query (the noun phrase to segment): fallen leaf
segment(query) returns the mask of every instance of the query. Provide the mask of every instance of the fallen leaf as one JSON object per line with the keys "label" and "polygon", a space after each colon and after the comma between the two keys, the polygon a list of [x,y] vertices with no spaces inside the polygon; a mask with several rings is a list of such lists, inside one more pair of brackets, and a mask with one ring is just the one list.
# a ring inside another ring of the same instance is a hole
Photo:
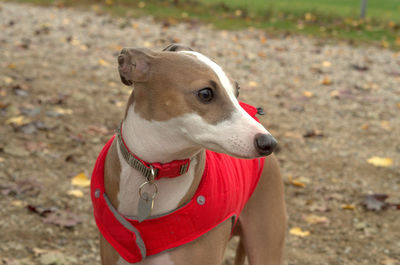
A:
{"label": "fallen leaf", "polygon": [[310,91],[304,91],[303,94],[305,97],[309,98],[313,97],[313,93]]}
{"label": "fallen leaf", "polygon": [[294,227],[290,229],[289,233],[292,235],[298,236],[301,237],[306,237],[310,235],[310,231],[304,231],[299,227]]}
{"label": "fallen leaf", "polygon": [[313,129],[311,130],[307,130],[305,134],[302,136],[305,138],[318,137],[322,137],[324,136],[323,132],[317,129]]}
{"label": "fallen leaf", "polygon": [[375,211],[380,211],[385,209],[391,204],[386,203],[385,201],[389,196],[386,194],[369,194],[371,195],[366,195],[363,200],[362,204],[365,208],[366,210]]}
{"label": "fallen leaf", "polygon": [[37,206],[29,204],[26,207],[28,210],[41,216],[44,217],[53,212],[57,211],[57,208],[55,207],[47,207]]}
{"label": "fallen leaf", "polygon": [[29,119],[22,115],[18,115],[20,116],[17,116],[7,119],[5,122],[6,125],[11,125],[20,126],[29,123],[30,121]]}
{"label": "fallen leaf", "polygon": [[331,85],[333,83],[331,79],[329,78],[331,77],[326,76],[321,80],[321,84],[326,85]]}
{"label": "fallen leaf", "polygon": [[84,173],[81,173],[77,175],[71,180],[72,185],[82,187],[86,187],[90,186],[90,181]]}
{"label": "fallen leaf", "polygon": [[385,121],[381,121],[381,128],[383,128],[385,130],[390,131],[391,129],[391,127],[389,121],[383,120]]}
{"label": "fallen leaf", "polygon": [[323,61],[322,66],[326,68],[332,67],[330,66],[332,65],[330,61]]}
{"label": "fallen leaf", "polygon": [[351,66],[354,70],[361,71],[368,71],[369,69],[369,67],[355,64],[352,64]]}
{"label": "fallen leaf", "polygon": [[400,103],[397,103],[397,108],[400,109]]}
{"label": "fallen leaf", "polygon": [[305,182],[307,181],[305,181],[300,178],[293,179],[293,176],[292,175],[288,175],[288,179],[289,183],[293,185],[294,186],[303,188],[306,187],[306,183]]}
{"label": "fallen leaf", "polygon": [[259,38],[261,44],[266,44],[267,40],[268,39],[264,36],[262,34]]}
{"label": "fallen leaf", "polygon": [[340,92],[338,90],[334,90],[330,92],[330,97],[335,98],[339,98],[340,96]]}
{"label": "fallen leaf", "polygon": [[32,250],[34,254],[34,256],[38,257],[37,256],[50,252],[49,251],[49,250],[38,248],[34,247]]}
{"label": "fallen leaf", "polygon": [[10,84],[15,80],[12,78],[7,76],[6,75],[3,79],[6,84]]}
{"label": "fallen leaf", "polygon": [[5,195],[18,195],[33,196],[37,196],[40,192],[42,188],[42,184],[35,180],[23,179],[25,180],[17,180],[16,182],[2,188],[2,194]]}
{"label": "fallen leaf", "polygon": [[110,48],[115,51],[119,51],[118,52],[122,50],[123,48],[123,46],[119,45],[111,45]]}
{"label": "fallen leaf", "polygon": [[316,16],[314,14],[310,13],[306,13],[304,16],[304,19],[307,21],[314,21],[316,20]]}
{"label": "fallen leaf", "polygon": [[82,191],[77,189],[72,189],[74,190],[69,190],[67,193],[68,195],[79,198],[83,197],[83,195],[84,195]]}
{"label": "fallen leaf", "polygon": [[68,114],[68,115],[73,113],[73,110],[71,109],[67,109],[59,107],[56,107],[52,110],[55,112],[62,114],[62,115],[67,114]]}
{"label": "fallen leaf", "polygon": [[266,58],[267,56],[267,54],[265,52],[261,51],[258,53],[258,56],[262,58]]}
{"label": "fallen leaf", "polygon": [[100,65],[104,66],[108,66],[111,64],[109,63],[103,59],[99,59],[98,62]]}
{"label": "fallen leaf", "polygon": [[355,205],[353,204],[345,204],[341,205],[341,208],[347,210],[354,210],[355,209]]}
{"label": "fallen leaf", "polygon": [[142,1],[138,3],[138,7],[140,8],[144,8],[146,5],[146,3]]}
{"label": "fallen leaf", "polygon": [[361,125],[361,129],[366,130],[369,128],[369,123],[365,123]]}
{"label": "fallen leaf", "polygon": [[239,17],[242,16],[243,13],[242,10],[238,9],[236,10],[235,11],[235,16]]}
{"label": "fallen leaf", "polygon": [[389,48],[390,47],[390,43],[388,41],[384,40],[381,41],[381,46],[384,48]]}
{"label": "fallen leaf", "polygon": [[15,69],[16,68],[16,64],[12,63],[11,63],[6,66],[10,69]]}
{"label": "fallen leaf", "polygon": [[44,223],[53,224],[63,227],[68,228],[72,228],[82,222],[80,218],[74,214],[73,214],[69,212],[63,212],[57,211],[59,212],[53,212],[48,214],[43,221]]}
{"label": "fallen leaf", "polygon": [[54,108],[53,110],[49,111],[46,112],[46,115],[50,117],[60,117],[64,115],[69,115],[73,113],[74,112],[70,109],[66,109],[59,107]]}
{"label": "fallen leaf", "polygon": [[249,81],[248,83],[249,87],[252,87],[253,88],[258,86],[258,83],[254,81]]}
{"label": "fallen leaf", "polygon": [[311,214],[304,217],[303,218],[307,223],[314,224],[325,224],[329,223],[329,219],[325,216],[320,216]]}
{"label": "fallen leaf", "polygon": [[23,202],[20,200],[14,200],[11,202],[11,206],[12,205],[16,207],[22,207],[23,206]]}
{"label": "fallen leaf", "polygon": [[373,165],[377,167],[387,167],[391,165],[392,165],[393,161],[391,158],[386,158],[374,156],[367,160],[368,163]]}

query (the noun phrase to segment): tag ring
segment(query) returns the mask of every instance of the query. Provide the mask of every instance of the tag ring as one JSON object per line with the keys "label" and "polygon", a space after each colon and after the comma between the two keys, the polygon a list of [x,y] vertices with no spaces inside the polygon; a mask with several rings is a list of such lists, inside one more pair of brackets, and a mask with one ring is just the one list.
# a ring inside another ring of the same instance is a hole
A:
{"label": "tag ring", "polygon": [[139,188],[139,194],[140,198],[144,200],[148,200],[148,198],[144,198],[142,194],[143,194],[142,192],[143,188],[147,185],[151,185],[154,186],[154,192],[152,196],[151,195],[151,200],[155,200],[154,199],[158,193],[158,187],[156,183],[152,183],[149,181],[147,181],[142,184],[141,185]]}

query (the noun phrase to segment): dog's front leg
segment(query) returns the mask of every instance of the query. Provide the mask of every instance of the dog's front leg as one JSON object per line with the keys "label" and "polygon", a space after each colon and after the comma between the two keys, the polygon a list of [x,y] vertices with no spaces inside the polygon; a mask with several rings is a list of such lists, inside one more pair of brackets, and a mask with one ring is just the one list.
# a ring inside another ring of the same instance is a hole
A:
{"label": "dog's front leg", "polygon": [[250,199],[243,210],[239,219],[241,236],[245,250],[251,265],[274,265],[283,264],[283,253],[287,219],[285,206],[283,184],[279,169],[279,165],[277,160],[273,154],[266,158],[263,172],[258,185]]}

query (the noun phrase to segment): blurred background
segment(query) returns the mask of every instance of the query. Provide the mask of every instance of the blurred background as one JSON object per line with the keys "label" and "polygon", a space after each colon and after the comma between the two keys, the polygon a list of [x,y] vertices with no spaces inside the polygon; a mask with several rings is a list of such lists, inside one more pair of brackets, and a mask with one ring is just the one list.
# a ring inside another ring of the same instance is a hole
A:
{"label": "blurred background", "polygon": [[[393,265],[400,264],[400,115],[400,2],[396,0],[319,0],[263,0],[148,1],[104,0],[33,0],[1,1],[0,7],[0,265],[100,264],[97,229],[94,223],[89,195],[90,174],[97,155],[122,119],[130,88],[121,84],[117,70],[116,57],[123,47],[143,47],[160,50],[174,42],[186,44],[210,57],[223,67],[241,85],[240,100],[263,108],[265,113],[260,119],[265,126],[280,142],[276,153],[280,162],[285,189],[289,220],[284,264],[376,264]],[[224,265],[233,264],[235,238],[228,248]]]}

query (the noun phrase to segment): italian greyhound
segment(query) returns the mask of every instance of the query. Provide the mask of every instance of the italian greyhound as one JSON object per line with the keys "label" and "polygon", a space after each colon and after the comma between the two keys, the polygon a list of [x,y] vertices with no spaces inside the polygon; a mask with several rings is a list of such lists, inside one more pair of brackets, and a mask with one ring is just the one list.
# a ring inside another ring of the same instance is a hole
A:
{"label": "italian greyhound", "polygon": [[[102,265],[120,265],[131,264],[156,265],[213,265],[222,264],[226,246],[232,236],[240,236],[235,259],[235,265],[244,264],[246,256],[250,265],[272,265],[283,264],[283,252],[287,218],[285,206],[283,185],[277,159],[272,153],[277,143],[270,133],[254,118],[254,108],[238,101],[239,85],[230,78],[219,65],[204,55],[182,45],[173,44],[159,52],[147,49],[123,48],[118,58],[119,72],[122,83],[133,88],[127,104],[125,115],[115,136],[107,144],[98,158],[92,178],[91,192],[96,222],[100,230],[100,248]],[[250,172],[254,175],[241,176],[242,172]],[[237,198],[242,191],[244,200]],[[216,171],[217,177],[210,173]],[[231,182],[224,183],[229,177]]]}

